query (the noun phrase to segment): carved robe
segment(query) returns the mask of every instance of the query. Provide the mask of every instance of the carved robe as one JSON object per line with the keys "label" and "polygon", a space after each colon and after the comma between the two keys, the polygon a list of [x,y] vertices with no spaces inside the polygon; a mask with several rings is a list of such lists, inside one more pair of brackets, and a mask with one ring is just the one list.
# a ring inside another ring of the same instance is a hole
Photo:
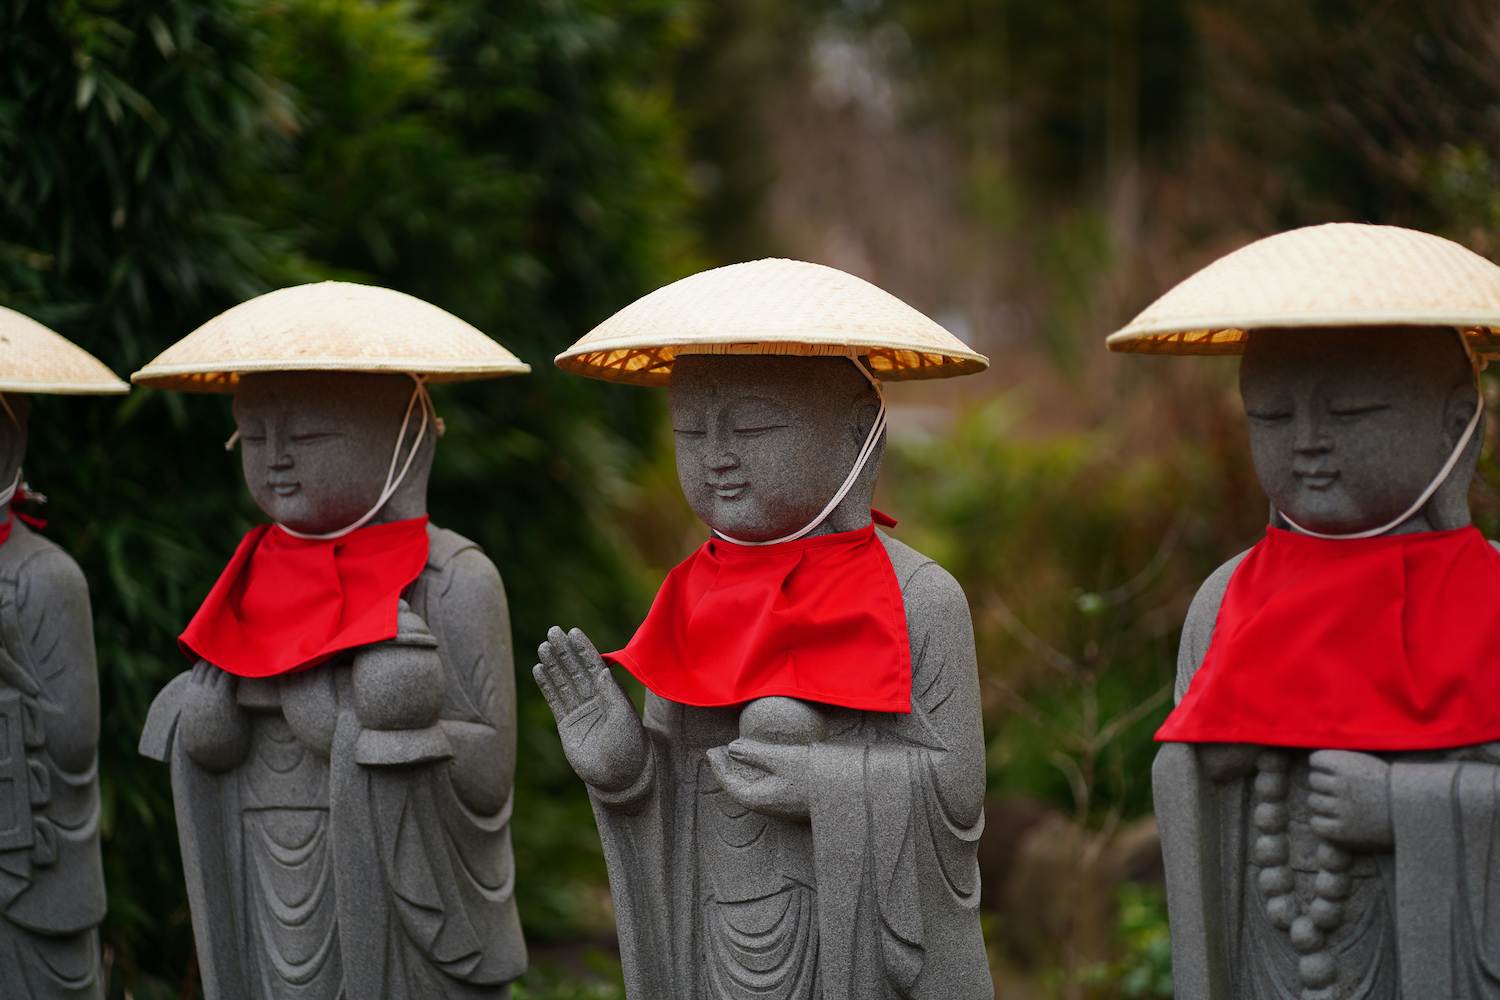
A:
{"label": "carved robe", "polygon": [[105,915],[105,891],[99,844],[99,794],[97,781],[98,691],[91,609],[84,576],[69,555],[16,520],[0,552],[0,795],[0,974],[0,1000],[103,999],[104,985],[97,925]]}
{"label": "carved robe", "polygon": [[513,899],[514,869],[509,833],[515,738],[514,680],[508,614],[500,576],[476,546],[451,532],[430,527],[428,565],[402,596],[437,638],[447,687],[440,723],[457,756],[437,763],[375,767],[355,763],[355,743],[361,729],[354,711],[348,656],[278,679],[238,679],[238,704],[252,716],[252,747],[244,762],[223,775],[211,775],[192,760],[174,734],[189,673],[174,680],[154,702],[141,745],[142,753],[169,762],[205,993],[210,1000],[290,1000],[503,998],[526,965],[526,952]]}
{"label": "carved robe", "polygon": [[[1500,997],[1500,743],[1451,750],[1378,754],[1390,763],[1394,851],[1353,854],[1340,924],[1327,933],[1328,950],[1337,963],[1337,980],[1327,995],[1342,1000],[1480,1000]],[[1176,992],[1183,1000],[1279,1000],[1308,996],[1299,982],[1298,959],[1287,934],[1269,920],[1254,847],[1258,837],[1256,772],[1221,783],[1211,779],[1200,750],[1192,744],[1168,743],[1161,748],[1152,772],[1166,867]],[[1319,839],[1309,825],[1308,749],[1282,752],[1289,764],[1286,837],[1299,907],[1306,913],[1318,895]],[[1216,571],[1201,588],[1189,612],[1180,648],[1176,692],[1179,702],[1207,652],[1218,611],[1240,555]]]}
{"label": "carved robe", "polygon": [[738,708],[696,708],[648,695],[645,724],[652,752],[636,785],[616,794],[590,790],[606,853],[630,1000],[879,1000],[899,997],[968,1000],[994,995],[978,919],[979,879],[975,850],[982,827],[984,748],[972,630],[965,597],[953,578],[929,559],[881,533],[902,589],[912,654],[912,713],[906,715],[827,708],[829,737],[811,746],[810,824],[796,823],[748,811],[729,798],[716,781],[704,752],[737,739]]}

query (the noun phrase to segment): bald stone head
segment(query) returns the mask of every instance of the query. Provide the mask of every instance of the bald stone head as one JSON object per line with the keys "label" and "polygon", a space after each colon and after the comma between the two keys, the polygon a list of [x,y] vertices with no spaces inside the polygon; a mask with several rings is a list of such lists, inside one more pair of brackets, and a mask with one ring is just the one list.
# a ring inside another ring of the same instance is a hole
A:
{"label": "bald stone head", "polygon": [[[1239,374],[1257,476],[1275,508],[1302,527],[1328,534],[1353,533],[1377,527],[1399,516],[1435,477],[1460,438],[1478,403],[1470,364],[1452,327],[1342,327],[1256,330],[1250,334]],[[1470,523],[1467,494],[1483,438],[1481,426],[1446,482],[1418,514],[1393,530],[1392,534],[1458,528]]]}
{"label": "bald stone head", "polygon": [[[276,372],[243,375],[234,397],[233,413],[240,432],[242,460],[246,483],[258,506],[272,519],[302,533],[321,534],[341,529],[364,515],[379,498],[414,387],[412,378],[402,375],[331,372]],[[369,524],[423,516],[436,431],[430,418],[417,455],[401,486]],[[400,471],[422,420],[420,404],[413,407],[396,471]]]}
{"label": "bald stone head", "polygon": [[[671,377],[669,400],[679,478],[688,502],[703,521],[722,534],[749,541],[775,539],[796,531],[812,521],[839,489],[853,465],[879,410],[879,399],[871,385],[849,359],[772,356],[685,355],[676,360]],[[854,530],[870,524],[869,509],[883,453],[883,440],[844,500],[810,536]]]}

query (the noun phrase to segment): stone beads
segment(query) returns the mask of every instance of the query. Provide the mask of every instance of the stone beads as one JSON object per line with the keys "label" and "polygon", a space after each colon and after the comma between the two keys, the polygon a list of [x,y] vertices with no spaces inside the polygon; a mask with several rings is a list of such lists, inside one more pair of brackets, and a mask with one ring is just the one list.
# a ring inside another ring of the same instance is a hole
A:
{"label": "stone beads", "polygon": [[1344,902],[1352,891],[1352,854],[1332,844],[1320,841],[1317,853],[1319,870],[1314,881],[1315,898],[1304,914],[1295,894],[1295,874],[1290,866],[1290,845],[1287,833],[1290,817],[1287,801],[1290,790],[1290,753],[1278,750],[1266,750],[1257,757],[1254,785],[1254,824],[1258,834],[1251,848],[1251,861],[1260,868],[1256,883],[1265,900],[1265,912],[1271,925],[1287,933],[1291,947],[1298,955],[1298,977],[1302,985],[1301,1000],[1333,1000],[1338,973],[1336,958],[1328,947],[1328,935],[1342,924],[1345,914]]}

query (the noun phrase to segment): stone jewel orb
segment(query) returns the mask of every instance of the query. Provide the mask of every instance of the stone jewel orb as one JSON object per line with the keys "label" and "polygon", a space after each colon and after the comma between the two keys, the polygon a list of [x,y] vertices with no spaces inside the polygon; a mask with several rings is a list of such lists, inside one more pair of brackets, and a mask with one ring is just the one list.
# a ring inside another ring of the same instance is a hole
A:
{"label": "stone jewel orb", "polygon": [[[679,480],[691,508],[719,536],[673,571],[630,649],[658,657],[633,669],[656,680],[640,716],[585,633],[551,628],[533,672],[557,720],[566,757],[590,791],[608,866],[630,1000],[812,1000],[817,997],[976,999],[994,995],[977,914],[979,887],[975,854],[984,792],[984,747],[972,631],[966,600],[953,578],[929,559],[871,525],[870,504],[883,450],[884,383],[964,373],[987,363],[924,316],[877,288],[831,267],[769,259],[703,272],[658,290],[607,320],[558,358],[559,367],[590,377],[667,388]],[[873,687],[876,663],[898,662],[902,711],[850,707]],[[839,691],[820,671],[840,672],[859,643],[866,672]],[[673,693],[722,683],[733,670],[735,694],[691,699]],[[837,561],[862,582],[852,594],[816,568]],[[722,600],[716,587],[734,579],[739,600]],[[758,645],[767,629],[802,637]],[[694,623],[712,607],[712,634],[698,633]],[[827,685],[828,700],[804,696],[816,684]]]}
{"label": "stone jewel orb", "polygon": [[[1272,235],[1223,258],[1171,289],[1107,342],[1112,349],[1134,353],[1241,354],[1240,386],[1254,468],[1270,502],[1267,537],[1226,562],[1203,583],[1186,616],[1178,658],[1177,707],[1163,728],[1152,781],[1165,858],[1176,995],[1195,998],[1478,997],[1495,992],[1500,954],[1490,933],[1500,886],[1490,861],[1500,844],[1493,816],[1500,803],[1500,715],[1492,665],[1500,621],[1486,596],[1500,586],[1500,556],[1470,525],[1468,493],[1485,434],[1478,368],[1500,340],[1500,267],[1449,240],[1396,227],[1332,224]],[[1223,691],[1237,693],[1232,709],[1224,711]]]}
{"label": "stone jewel orb", "polygon": [[[107,909],[100,848],[101,805],[98,781],[99,697],[90,597],[84,575],[72,557],[13,513],[0,521],[0,873],[0,997],[13,1000],[104,1000],[107,983],[98,929]],[[106,366],[57,334],[20,313],[0,307],[0,510],[7,510],[21,489],[27,442],[27,394],[120,394],[129,390]]]}
{"label": "stone jewel orb", "polygon": [[183,638],[217,650],[172,681],[155,699],[142,737],[141,752],[170,765],[197,950],[207,997],[345,999],[503,998],[527,964],[513,893],[515,874],[509,834],[516,737],[512,649],[505,591],[494,565],[474,543],[425,521],[427,483],[440,429],[425,383],[525,371],[525,366],[480,332],[433,306],[389,290],[328,282],[274,292],[237,306],[163,353],[135,380],[182,391],[231,392],[245,486],[273,526],[256,528]]}

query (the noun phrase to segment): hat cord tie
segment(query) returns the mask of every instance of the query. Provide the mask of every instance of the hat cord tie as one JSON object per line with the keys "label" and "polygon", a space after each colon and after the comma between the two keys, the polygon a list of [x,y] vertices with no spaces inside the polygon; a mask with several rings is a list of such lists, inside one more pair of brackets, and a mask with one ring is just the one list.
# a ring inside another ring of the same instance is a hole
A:
{"label": "hat cord tie", "polygon": [[16,475],[10,486],[0,491],[0,510],[8,507],[18,491],[22,486],[22,476],[23,470],[18,468]]}
{"label": "hat cord tie", "polygon": [[1277,513],[1298,532],[1311,537],[1328,540],[1357,540],[1378,536],[1402,524],[1418,512],[1446,480],[1469,444],[1484,412],[1484,401],[1482,389],[1479,384],[1479,373],[1483,368],[1468,342],[1461,331],[1456,331],[1473,369],[1478,396],[1475,411],[1460,439],[1437,474],[1415,501],[1401,514],[1386,524],[1360,532],[1343,534],[1320,533],[1300,526],[1277,507]]}
{"label": "hat cord tie", "polygon": [[880,383],[854,354],[849,354],[849,358],[873,387],[879,399],[879,411],[852,467],[841,486],[815,519],[797,531],[777,539],[758,541],[738,539],[714,530],[713,535],[725,541],[746,546],[763,546],[780,544],[800,539],[823,523],[848,494],[866,466],[886,425],[887,410]]}
{"label": "hat cord tie", "polygon": [[[383,507],[399,488],[412,465],[428,426],[430,413],[433,408],[424,377],[411,373],[406,373],[413,379],[415,386],[407,407],[397,439],[384,485],[377,501],[365,514],[351,524],[335,531],[319,534],[303,533],[290,528],[280,522],[276,522],[279,528],[294,537],[306,540],[333,540],[347,535],[368,523]],[[401,445],[410,422],[413,408],[421,402],[421,423],[407,458],[398,476],[396,469],[400,456]]]}

